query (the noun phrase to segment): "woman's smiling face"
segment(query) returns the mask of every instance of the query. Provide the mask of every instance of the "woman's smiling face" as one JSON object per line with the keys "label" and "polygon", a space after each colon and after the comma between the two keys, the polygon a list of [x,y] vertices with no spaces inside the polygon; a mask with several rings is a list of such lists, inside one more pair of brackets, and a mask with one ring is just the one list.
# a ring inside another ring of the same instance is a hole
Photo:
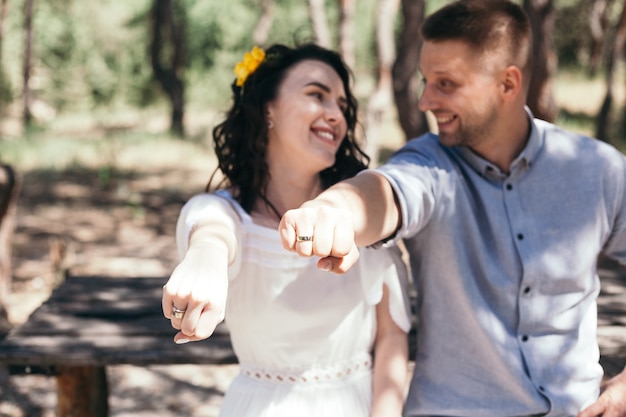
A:
{"label": "woman's smiling face", "polygon": [[344,84],[339,76],[331,66],[316,60],[305,60],[296,64],[287,71],[285,77],[279,87],[276,99],[267,104],[267,121],[272,126],[268,131],[268,148],[267,155],[269,166],[278,161],[289,161],[297,167],[317,173],[333,165],[335,161],[335,155],[347,131],[347,123],[344,114],[347,104]]}

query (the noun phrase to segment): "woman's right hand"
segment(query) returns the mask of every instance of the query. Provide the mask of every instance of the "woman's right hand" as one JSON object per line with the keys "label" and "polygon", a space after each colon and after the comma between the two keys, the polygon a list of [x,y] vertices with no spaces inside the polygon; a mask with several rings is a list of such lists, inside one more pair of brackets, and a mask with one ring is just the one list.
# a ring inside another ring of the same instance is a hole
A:
{"label": "woman's right hand", "polygon": [[[216,240],[209,242],[196,241],[191,243],[183,259],[173,272],[163,289],[162,306],[165,317],[171,320],[172,327],[180,331],[174,336],[174,341],[179,344],[206,339],[213,333],[216,327],[224,318],[228,284],[227,268],[229,259],[227,246]],[[180,310],[185,310],[181,317],[177,317],[173,312],[173,306]]]}
{"label": "woman's right hand", "polygon": [[[318,268],[323,270],[341,274],[350,269],[357,261],[359,257],[359,252],[354,240],[354,232],[351,214],[348,210],[336,208],[328,205],[318,204],[313,200],[296,209],[288,210],[282,218],[279,227],[280,236],[284,248],[297,253],[302,256],[319,256]],[[303,236],[307,240],[302,240]]]}

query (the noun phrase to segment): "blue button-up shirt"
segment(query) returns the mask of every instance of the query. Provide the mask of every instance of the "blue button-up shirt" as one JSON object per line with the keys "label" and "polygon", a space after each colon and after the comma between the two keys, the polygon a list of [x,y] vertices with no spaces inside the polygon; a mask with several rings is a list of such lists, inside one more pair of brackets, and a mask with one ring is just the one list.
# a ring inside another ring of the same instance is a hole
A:
{"label": "blue button-up shirt", "polygon": [[442,146],[435,135],[429,134],[409,142],[378,170],[390,181],[398,197],[402,215],[402,226],[395,238],[405,238],[418,296],[416,309],[418,321],[415,369],[405,411],[406,416],[525,416],[530,415],[573,416],[597,399],[602,372],[596,335],[597,319],[596,301],[600,288],[596,267],[598,254],[602,252],[624,263],[626,258],[625,158],[619,151],[600,141],[567,132],[549,123],[533,119],[531,133],[526,147],[513,163],[508,175],[467,148]]}

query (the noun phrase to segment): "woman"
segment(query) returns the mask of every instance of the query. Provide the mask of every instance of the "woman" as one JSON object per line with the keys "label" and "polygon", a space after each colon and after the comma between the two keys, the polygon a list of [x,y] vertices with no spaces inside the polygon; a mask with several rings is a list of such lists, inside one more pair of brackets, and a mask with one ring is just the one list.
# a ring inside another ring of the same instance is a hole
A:
{"label": "woman", "polygon": [[[194,196],[181,210],[176,237],[182,259],[164,288],[163,312],[180,332],[174,337],[177,344],[207,338],[225,316],[241,369],[225,396],[220,417],[343,416],[400,416],[407,373],[407,332],[411,328],[404,288],[407,273],[396,249],[363,249],[358,268],[340,276],[318,270],[315,260],[284,251],[277,230],[283,212],[311,199],[331,185],[364,169],[368,160],[355,141],[357,105],[350,89],[350,73],[338,54],[312,44],[291,48],[277,44],[265,51],[255,47],[236,68],[237,79],[233,85],[234,100],[225,120],[212,131],[220,170],[224,177],[219,191]],[[299,231],[299,245],[314,245],[314,231]]]}

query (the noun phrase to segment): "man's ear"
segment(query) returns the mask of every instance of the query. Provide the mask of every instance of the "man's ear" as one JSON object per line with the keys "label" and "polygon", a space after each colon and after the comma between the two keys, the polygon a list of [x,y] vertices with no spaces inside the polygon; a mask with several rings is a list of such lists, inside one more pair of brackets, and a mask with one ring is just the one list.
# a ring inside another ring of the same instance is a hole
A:
{"label": "man's ear", "polygon": [[501,85],[503,96],[517,96],[522,90],[523,76],[521,71],[516,65],[510,65],[504,69],[502,75]]}

